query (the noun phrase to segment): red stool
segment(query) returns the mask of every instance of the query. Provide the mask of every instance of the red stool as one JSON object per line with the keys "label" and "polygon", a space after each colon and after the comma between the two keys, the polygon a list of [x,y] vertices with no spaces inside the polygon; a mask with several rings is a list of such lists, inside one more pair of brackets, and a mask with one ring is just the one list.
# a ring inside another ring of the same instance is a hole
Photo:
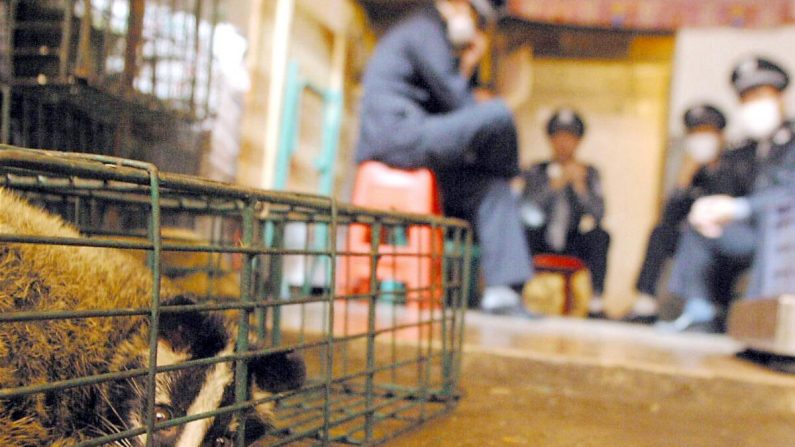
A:
{"label": "red stool", "polygon": [[[443,237],[441,229],[434,229],[427,225],[410,225],[405,230],[405,238],[389,237],[389,228],[384,225],[379,239],[376,277],[379,282],[400,282],[405,287],[407,304],[422,307],[440,304],[442,293],[442,273]],[[441,215],[442,211],[435,175],[428,169],[405,170],[392,168],[382,163],[369,161],[358,166],[354,189],[352,203],[358,206],[409,213]],[[337,288],[342,294],[370,294],[372,226],[368,224],[351,224],[348,229],[345,252],[338,267]],[[394,239],[405,239],[398,242]]]}
{"label": "red stool", "polygon": [[[564,315],[577,314],[581,314],[583,309],[582,305],[577,306],[572,285],[572,281],[575,274],[583,271],[587,272],[588,268],[583,261],[576,257],[553,254],[539,254],[532,257],[536,273],[549,273],[558,274],[563,276],[563,300],[560,314]],[[585,308],[587,315],[587,304]]]}

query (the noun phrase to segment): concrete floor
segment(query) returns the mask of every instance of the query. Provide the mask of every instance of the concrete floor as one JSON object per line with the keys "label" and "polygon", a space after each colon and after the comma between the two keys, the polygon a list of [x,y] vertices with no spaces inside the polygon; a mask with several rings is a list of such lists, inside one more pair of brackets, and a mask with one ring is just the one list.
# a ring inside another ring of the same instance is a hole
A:
{"label": "concrete floor", "polygon": [[472,312],[467,315],[467,329],[462,382],[464,397],[455,411],[387,444],[394,447],[411,446],[677,446],[795,446],[795,377],[772,372],[732,356],[743,347],[725,336],[688,334],[660,334],[651,328],[604,321],[553,319],[534,321],[489,316]]}

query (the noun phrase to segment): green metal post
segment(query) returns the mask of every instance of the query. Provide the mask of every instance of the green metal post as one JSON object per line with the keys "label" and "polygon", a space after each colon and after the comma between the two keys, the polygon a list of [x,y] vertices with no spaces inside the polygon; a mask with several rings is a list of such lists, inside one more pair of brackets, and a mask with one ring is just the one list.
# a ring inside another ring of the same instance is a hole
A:
{"label": "green metal post", "polygon": [[378,292],[377,266],[379,258],[379,253],[380,236],[382,229],[382,223],[378,221],[371,226],[371,236],[370,259],[371,263],[370,274],[370,294],[368,298],[367,348],[366,370],[367,369],[365,388],[365,443],[371,442],[373,435],[373,431],[375,419],[375,410],[373,409],[374,395],[374,373],[372,372],[375,366],[375,350],[376,308]]}
{"label": "green metal post", "polygon": [[[254,225],[256,200],[251,199],[242,213],[242,246],[249,249],[252,245],[254,238]],[[251,289],[253,269],[253,265],[256,255],[247,251],[245,255],[245,260],[241,274],[241,303],[251,303]],[[235,402],[239,404],[248,400],[248,366],[246,361],[236,361],[235,392]],[[249,322],[250,308],[241,308],[239,317],[236,349],[237,353],[244,353],[248,351]],[[238,418],[239,425],[237,431],[236,443],[237,447],[245,447],[245,418]]]}
{"label": "green metal post", "polygon": [[153,447],[155,394],[156,390],[157,348],[159,326],[161,265],[161,252],[160,211],[159,174],[156,166],[140,163],[149,171],[150,183],[151,214],[148,231],[149,239],[153,246],[153,250],[147,255],[152,272],[152,293],[151,306],[149,318],[150,322],[148,369],[147,376],[147,409],[145,417],[146,433],[146,447]]}
{"label": "green metal post", "polygon": [[337,251],[337,243],[336,236],[337,232],[338,212],[336,200],[331,198],[331,230],[328,249],[330,254],[329,267],[329,278],[331,278],[329,286],[329,292],[328,311],[327,315],[328,323],[326,335],[327,337],[324,394],[322,440],[324,446],[329,444],[331,417],[331,410],[332,392],[331,388],[333,377],[334,346],[335,300],[336,290],[335,286]]}
{"label": "green metal post", "polygon": [[[271,297],[275,298],[280,296],[283,276],[283,255],[277,254],[271,255],[270,272],[268,280],[269,284],[268,290]],[[281,320],[282,313],[281,306],[276,306],[272,308],[272,332],[271,336],[273,346],[278,346],[282,343]],[[283,221],[273,222],[273,229],[272,248],[284,248],[284,231],[285,225]]]}

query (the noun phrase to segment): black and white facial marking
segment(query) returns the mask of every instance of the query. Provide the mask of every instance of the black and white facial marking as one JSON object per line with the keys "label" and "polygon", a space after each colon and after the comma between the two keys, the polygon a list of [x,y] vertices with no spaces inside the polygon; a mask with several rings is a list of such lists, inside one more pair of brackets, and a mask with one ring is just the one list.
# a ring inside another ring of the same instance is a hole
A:
{"label": "black and white facial marking", "polygon": [[[163,422],[174,418],[203,413],[234,403],[235,368],[233,361],[158,374],[156,378],[155,403],[155,422]],[[221,317],[193,312],[176,314],[163,313],[160,320],[161,339],[158,344],[158,366],[175,364],[194,359],[233,354],[234,346]],[[245,435],[247,443],[255,442],[272,428],[271,404],[264,404],[243,414],[224,414],[216,417],[201,419],[158,431],[154,435],[154,447],[223,447],[232,445],[240,424],[239,417],[245,417]],[[250,360],[248,370],[249,397],[256,400],[270,394],[300,387],[305,380],[305,366],[302,358],[294,352],[279,352]],[[105,418],[118,432],[145,425],[146,377],[142,376],[115,384],[109,391],[107,401],[113,404]],[[124,369],[144,368],[147,356],[145,346],[138,356],[126,365]],[[135,438],[118,441],[117,446],[134,447],[146,445],[146,436],[142,435]],[[163,305],[176,305],[193,304],[187,298],[178,298]]]}

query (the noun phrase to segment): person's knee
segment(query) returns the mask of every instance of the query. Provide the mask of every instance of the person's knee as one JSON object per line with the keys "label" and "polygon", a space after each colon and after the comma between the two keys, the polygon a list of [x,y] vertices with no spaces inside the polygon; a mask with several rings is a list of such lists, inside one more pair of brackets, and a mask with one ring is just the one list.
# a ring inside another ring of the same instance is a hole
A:
{"label": "person's knee", "polygon": [[587,240],[592,244],[605,247],[609,246],[611,239],[611,237],[609,233],[601,227],[597,227],[588,232],[583,234],[582,237]]}
{"label": "person's knee", "polygon": [[491,100],[474,106],[479,114],[482,114],[484,127],[494,133],[501,133],[507,130],[513,131],[515,127],[514,117],[511,111],[502,100]]}
{"label": "person's knee", "polygon": [[667,226],[660,224],[655,227],[652,231],[650,237],[653,240],[657,240],[661,238],[665,237],[670,233],[671,229]]}

